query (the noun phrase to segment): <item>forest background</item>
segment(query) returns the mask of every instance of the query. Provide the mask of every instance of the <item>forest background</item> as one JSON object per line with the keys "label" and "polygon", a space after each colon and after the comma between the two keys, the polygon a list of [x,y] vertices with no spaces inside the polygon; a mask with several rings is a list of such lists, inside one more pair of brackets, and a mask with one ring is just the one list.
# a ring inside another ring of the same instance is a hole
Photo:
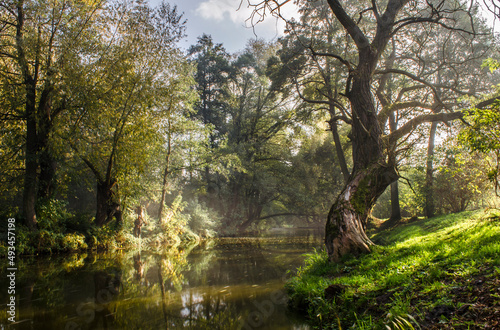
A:
{"label": "forest background", "polygon": [[[1,1],[0,87],[0,200],[2,220],[14,217],[24,224],[19,232],[22,253],[36,253],[140,245],[140,236],[133,232],[139,217],[145,221],[144,243],[156,247],[221,235],[232,235],[278,227],[324,227],[332,205],[359,170],[359,127],[349,90],[360,63],[359,42],[343,28],[326,1],[298,1],[300,17],[287,22],[286,35],[273,42],[252,38],[243,51],[232,54],[208,35],[202,35],[186,52],[178,46],[185,36],[186,22],[175,6],[163,3],[153,8],[145,1]],[[426,217],[472,209],[498,206],[499,133],[498,88],[498,40],[477,6],[460,1],[408,2],[381,52],[368,89],[373,99],[373,114],[383,142],[382,153],[399,178],[365,202],[368,219],[383,218],[393,223],[404,217]],[[371,39],[376,38],[377,9],[364,11],[365,2],[346,2],[345,9],[356,21],[357,26]],[[267,10],[278,16],[280,7],[269,1],[249,18],[255,24]]]}

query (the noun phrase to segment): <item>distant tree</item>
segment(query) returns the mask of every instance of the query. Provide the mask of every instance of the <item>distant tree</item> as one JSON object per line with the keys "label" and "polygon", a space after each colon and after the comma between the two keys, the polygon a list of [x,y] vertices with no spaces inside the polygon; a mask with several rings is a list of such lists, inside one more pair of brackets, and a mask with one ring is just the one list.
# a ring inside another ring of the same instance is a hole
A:
{"label": "distant tree", "polygon": [[197,117],[205,124],[213,125],[214,131],[211,137],[211,143],[215,146],[218,140],[224,133],[224,126],[225,114],[227,111],[227,91],[226,86],[230,73],[229,56],[222,44],[214,42],[210,35],[203,34],[198,40],[197,44],[191,46],[188,52],[190,58],[196,65],[196,72],[195,76],[196,86],[199,96],[199,100],[195,107]]}
{"label": "distant tree", "polygon": [[210,147],[209,138],[211,131],[198,120],[192,119],[193,104],[197,98],[193,88],[194,84],[193,67],[186,62],[177,66],[175,78],[164,92],[156,112],[159,119],[158,126],[158,134],[162,137],[158,153],[165,157],[161,162],[162,172],[158,216],[158,220],[161,225],[164,219],[164,210],[168,191],[172,189],[175,178],[183,169],[191,171],[206,164]]}
{"label": "distant tree", "polygon": [[472,205],[477,203],[484,196],[490,194],[491,188],[488,181],[488,177],[483,169],[488,166],[488,159],[480,156],[478,152],[471,152],[454,141],[450,141],[446,145],[446,155],[442,162],[437,165],[435,179],[436,183],[434,188],[435,192],[435,200],[434,204],[437,211],[441,211],[441,213],[458,212],[464,211]]}
{"label": "distant tree", "polygon": [[[491,160],[486,168],[488,177],[494,185],[496,194],[500,197],[500,97],[494,95],[489,97],[485,100],[476,104],[474,108],[467,111],[465,119],[469,124],[465,126],[459,135],[460,142],[472,151],[479,152],[491,156]],[[484,63],[489,66],[492,72],[498,69],[500,66],[498,61],[491,59]],[[498,90],[494,93],[498,96]]]}
{"label": "distant tree", "polygon": [[[210,141],[210,148],[215,149],[223,142],[226,131],[225,123],[228,107],[227,83],[230,73],[230,57],[221,43],[215,43],[210,35],[203,34],[198,40],[197,44],[193,45],[188,51],[189,58],[196,66],[196,73],[195,75],[196,87],[199,97],[197,104],[194,105],[195,113],[195,118],[199,119],[205,125],[211,126]],[[207,194],[207,202],[211,207],[215,207],[214,196],[218,188],[217,178],[212,175],[210,171],[210,166],[206,165],[204,175]]]}
{"label": "distant tree", "polygon": [[266,63],[268,58],[274,54],[276,46],[258,40],[249,42],[245,50],[231,64],[231,74],[227,82],[227,122],[226,126],[228,152],[235,154],[239,158],[240,165],[225,181],[228,204],[223,207],[225,219],[240,220],[239,229],[244,230],[262,217],[264,211],[273,212],[272,204],[279,199],[281,188],[281,175],[288,166],[286,162],[290,153],[289,149],[281,149],[278,145],[291,145],[288,136],[284,131],[292,126],[290,108],[282,97],[270,89],[270,82],[266,74]]}

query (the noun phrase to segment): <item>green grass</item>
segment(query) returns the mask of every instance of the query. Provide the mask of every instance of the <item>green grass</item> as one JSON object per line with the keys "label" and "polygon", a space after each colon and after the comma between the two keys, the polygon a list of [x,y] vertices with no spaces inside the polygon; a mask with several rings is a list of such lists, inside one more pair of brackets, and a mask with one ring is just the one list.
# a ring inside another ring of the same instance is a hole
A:
{"label": "green grass", "polygon": [[[439,324],[438,328],[468,328],[471,324],[467,312],[462,313],[461,307],[476,295],[486,295],[477,301],[487,300],[492,312],[500,310],[499,291],[489,294],[497,289],[500,282],[500,223],[498,215],[482,211],[475,211],[443,216],[399,226],[373,235],[372,239],[378,244],[371,253],[357,258],[347,256],[338,264],[328,262],[326,252],[318,251],[308,256],[303,267],[299,268],[296,275],[287,284],[291,307],[307,313],[315,326],[324,329],[350,328],[365,329],[418,329]],[[325,294],[325,288],[331,285],[341,289],[334,294]],[[484,319],[488,320],[487,310],[481,310]]]}

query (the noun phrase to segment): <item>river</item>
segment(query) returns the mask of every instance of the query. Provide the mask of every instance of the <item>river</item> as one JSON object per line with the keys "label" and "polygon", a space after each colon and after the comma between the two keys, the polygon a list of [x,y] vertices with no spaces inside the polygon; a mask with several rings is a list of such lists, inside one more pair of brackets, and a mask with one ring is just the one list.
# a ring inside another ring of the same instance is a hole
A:
{"label": "river", "polygon": [[[4,329],[7,324],[13,329],[242,329],[309,329],[303,320],[287,310],[283,283],[289,275],[286,270],[298,268],[303,263],[304,254],[322,246],[322,236],[309,231],[276,233],[271,237],[252,237],[223,239],[182,250],[161,254],[144,251],[78,254],[62,256],[18,257],[16,280],[16,324],[9,323],[5,312],[0,317],[0,328]],[[9,299],[6,259],[2,259],[1,299],[4,303]]]}

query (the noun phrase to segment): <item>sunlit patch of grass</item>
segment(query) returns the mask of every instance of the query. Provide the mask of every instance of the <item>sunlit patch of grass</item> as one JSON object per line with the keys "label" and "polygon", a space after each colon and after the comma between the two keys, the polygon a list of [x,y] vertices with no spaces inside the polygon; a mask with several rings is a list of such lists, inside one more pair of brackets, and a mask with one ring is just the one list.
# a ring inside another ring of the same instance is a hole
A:
{"label": "sunlit patch of grass", "polygon": [[[339,321],[344,327],[358,324],[358,328],[375,324],[383,328],[396,324],[406,324],[405,320],[417,329],[419,320],[423,321],[425,312],[434,307],[444,305],[453,307],[454,303],[450,297],[453,289],[473,276],[484,273],[485,265],[498,271],[491,276],[500,277],[500,226],[497,219],[482,211],[475,211],[438,217],[401,226],[379,233],[373,238],[379,245],[374,248],[372,253],[358,258],[345,258],[341,263],[335,264],[329,263],[325,251],[317,251],[307,257],[305,264],[287,284],[291,306],[308,311],[309,316],[322,309],[321,326],[329,324],[333,328],[337,327]],[[339,285],[346,289],[336,297],[325,296],[325,289],[331,285]],[[323,313],[332,309],[335,313]]]}

